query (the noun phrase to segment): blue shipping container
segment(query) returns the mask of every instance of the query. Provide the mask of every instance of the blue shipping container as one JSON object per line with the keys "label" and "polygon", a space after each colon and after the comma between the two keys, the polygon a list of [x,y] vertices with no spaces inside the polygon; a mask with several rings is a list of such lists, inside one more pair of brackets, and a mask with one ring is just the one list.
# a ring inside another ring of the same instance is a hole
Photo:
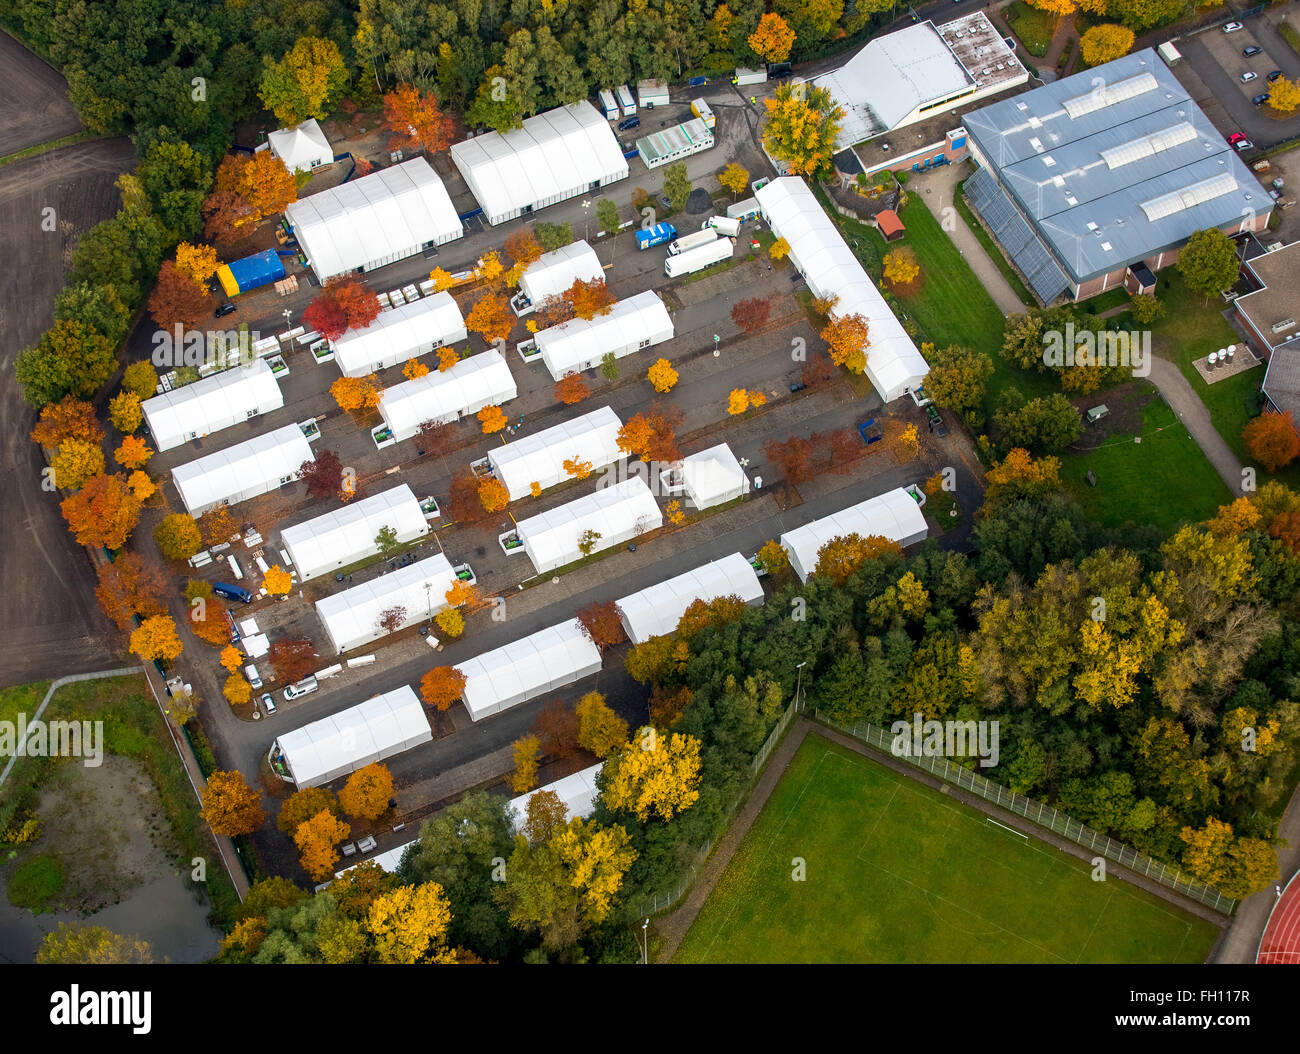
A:
{"label": "blue shipping container", "polygon": [[664,222],[647,229],[637,230],[636,235],[638,249],[642,250],[668,242],[675,238],[677,233],[675,228],[672,224]]}
{"label": "blue shipping container", "polygon": [[266,250],[227,264],[218,269],[217,276],[227,296],[233,296],[284,278],[286,273],[279,255],[276,250]]}

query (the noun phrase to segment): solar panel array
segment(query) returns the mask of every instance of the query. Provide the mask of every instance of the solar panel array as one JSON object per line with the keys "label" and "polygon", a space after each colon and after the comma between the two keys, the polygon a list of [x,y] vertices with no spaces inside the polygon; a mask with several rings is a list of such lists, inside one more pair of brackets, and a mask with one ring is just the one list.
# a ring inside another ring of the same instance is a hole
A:
{"label": "solar panel array", "polygon": [[1069,287],[1069,282],[1047,248],[1012,204],[1003,189],[987,169],[980,169],[965,183],[965,194],[969,202],[994,232],[997,239],[1025,276],[1036,293],[1044,303],[1049,303]]}

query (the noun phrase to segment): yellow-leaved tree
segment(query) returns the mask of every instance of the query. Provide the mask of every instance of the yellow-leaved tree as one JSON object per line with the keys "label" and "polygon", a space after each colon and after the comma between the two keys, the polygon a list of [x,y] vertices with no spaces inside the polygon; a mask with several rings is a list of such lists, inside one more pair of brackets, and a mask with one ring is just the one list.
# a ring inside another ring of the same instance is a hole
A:
{"label": "yellow-leaved tree", "polygon": [[698,798],[701,765],[699,739],[678,733],[662,734],[649,725],[637,732],[630,743],[605,762],[603,800],[611,810],[629,812],[644,823],[653,815],[663,820],[669,820],[692,806]]}
{"label": "yellow-leaved tree", "polygon": [[452,916],[449,902],[438,882],[428,882],[413,886],[400,886],[375,898],[370,905],[366,918],[366,928],[372,937],[379,960],[385,964],[454,963],[456,957],[446,946],[446,935]]}
{"label": "yellow-leaved tree", "polygon": [[1108,23],[1102,23],[1093,26],[1084,33],[1080,39],[1080,53],[1087,66],[1098,66],[1127,55],[1133,45],[1135,38],[1134,31],[1124,26]]}
{"label": "yellow-leaved tree", "polygon": [[647,377],[655,391],[662,394],[671,390],[678,381],[678,373],[666,358],[659,358],[650,366]]}
{"label": "yellow-leaved tree", "polygon": [[264,577],[263,584],[269,595],[287,595],[292,587],[292,581],[289,573],[277,564],[271,566]]}

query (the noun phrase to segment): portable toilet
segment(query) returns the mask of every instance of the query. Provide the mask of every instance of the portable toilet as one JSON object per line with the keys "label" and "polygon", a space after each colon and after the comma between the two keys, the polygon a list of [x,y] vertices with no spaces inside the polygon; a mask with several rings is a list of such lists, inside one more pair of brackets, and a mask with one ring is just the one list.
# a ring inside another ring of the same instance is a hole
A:
{"label": "portable toilet", "polygon": [[637,110],[636,103],[628,86],[626,85],[621,85],[616,90],[618,102],[621,107],[623,117],[630,117],[636,114]]}
{"label": "portable toilet", "polygon": [[613,92],[608,89],[601,89],[599,92],[599,98],[602,110],[607,120],[617,120],[619,116],[619,109],[616,101]]}

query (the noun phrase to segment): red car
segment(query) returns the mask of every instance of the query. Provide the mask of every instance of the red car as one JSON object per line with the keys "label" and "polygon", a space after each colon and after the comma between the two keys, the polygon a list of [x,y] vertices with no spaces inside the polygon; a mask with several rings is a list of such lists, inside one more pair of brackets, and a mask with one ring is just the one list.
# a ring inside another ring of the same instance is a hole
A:
{"label": "red car", "polygon": [[1246,139],[1245,135],[1241,133],[1233,133],[1226,138],[1229,144],[1235,146],[1237,143]]}

